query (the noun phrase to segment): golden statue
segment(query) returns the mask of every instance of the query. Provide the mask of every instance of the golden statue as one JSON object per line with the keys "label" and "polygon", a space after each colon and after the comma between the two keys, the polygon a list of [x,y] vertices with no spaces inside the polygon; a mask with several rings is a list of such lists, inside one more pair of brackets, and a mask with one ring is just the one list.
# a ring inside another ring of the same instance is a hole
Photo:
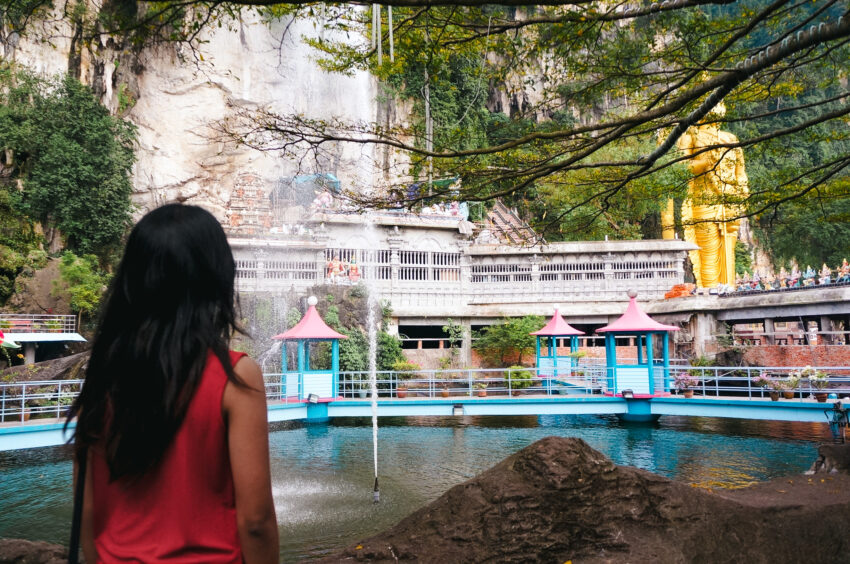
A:
{"label": "golden statue", "polygon": [[[748,192],[748,181],[744,168],[743,152],[740,147],[719,147],[708,150],[703,148],[718,145],[738,144],[738,139],[732,133],[721,131],[716,123],[701,122],[687,131],[677,142],[678,148],[687,156],[693,155],[687,164],[694,177],[689,183],[688,195],[682,205],[682,220],[685,240],[699,246],[699,250],[689,252],[697,286],[710,288],[721,284],[735,286],[735,247],[743,208],[740,203]],[[663,239],[674,239],[674,204],[671,198],[662,214]],[[721,102],[707,117],[706,121],[725,115],[725,107]]]}

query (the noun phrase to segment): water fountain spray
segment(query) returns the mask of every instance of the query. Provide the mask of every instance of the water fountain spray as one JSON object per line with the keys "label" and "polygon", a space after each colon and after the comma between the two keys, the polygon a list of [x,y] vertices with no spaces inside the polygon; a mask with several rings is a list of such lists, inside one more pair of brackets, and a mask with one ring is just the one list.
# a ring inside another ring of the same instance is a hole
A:
{"label": "water fountain spray", "polygon": [[369,290],[367,304],[368,312],[367,319],[369,347],[369,376],[371,392],[371,402],[373,437],[373,454],[375,479],[373,493],[373,502],[377,504],[380,500],[380,495],[378,481],[378,469],[377,434],[378,430],[377,405],[377,399],[378,395],[377,388],[377,328],[376,311],[378,304],[373,292]]}

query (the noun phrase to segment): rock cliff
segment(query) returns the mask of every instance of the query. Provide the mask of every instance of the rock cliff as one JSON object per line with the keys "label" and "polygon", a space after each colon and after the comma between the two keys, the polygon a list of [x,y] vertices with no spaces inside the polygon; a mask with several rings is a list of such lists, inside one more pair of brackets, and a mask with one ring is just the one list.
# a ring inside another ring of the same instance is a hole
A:
{"label": "rock cliff", "polygon": [[176,199],[202,203],[222,217],[236,178],[247,171],[259,176],[269,189],[284,177],[302,173],[326,172],[338,176],[346,188],[366,189],[379,180],[378,160],[390,158],[369,147],[325,146],[321,156],[296,161],[218,140],[213,125],[232,116],[239,110],[265,108],[283,114],[298,114],[327,121],[336,117],[367,122],[398,118],[390,102],[379,102],[379,86],[372,76],[362,71],[349,76],[322,72],[315,63],[316,54],[302,39],[317,34],[311,22],[266,19],[246,10],[238,20],[204,29],[194,51],[182,44],[160,44],[138,49],[115,38],[103,38],[81,47],[67,14],[71,4],[58,3],[52,12],[33,18],[23,33],[5,33],[0,38],[0,55],[45,75],[70,72],[92,87],[104,105],[138,125],[137,163],[134,169],[135,200],[142,211]]}

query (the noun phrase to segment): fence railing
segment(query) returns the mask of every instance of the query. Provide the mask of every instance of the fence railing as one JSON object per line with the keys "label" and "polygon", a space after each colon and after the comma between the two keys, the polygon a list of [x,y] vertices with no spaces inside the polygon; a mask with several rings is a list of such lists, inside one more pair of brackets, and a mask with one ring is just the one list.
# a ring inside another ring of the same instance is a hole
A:
{"label": "fence railing", "polygon": [[0,314],[0,331],[11,333],[72,333],[76,331],[76,317],[71,315],[27,314]]}
{"label": "fence railing", "polygon": [[[420,370],[412,372],[383,371],[376,373],[378,395],[380,399],[459,397],[514,397],[518,395],[597,395],[609,392],[612,381],[604,364],[580,364],[576,367],[560,369],[555,377],[540,374],[537,368]],[[685,372],[691,377],[690,391],[701,397],[767,399],[775,392],[780,395],[787,393],[791,399],[801,401],[814,399],[819,395],[850,395],[850,367],[818,367],[814,369],[829,374],[827,382],[819,382],[813,378],[802,378],[794,389],[788,386],[793,372],[801,369],[790,367],[709,367],[675,366],[666,372],[662,367],[654,367],[653,377],[656,393],[666,392],[681,396],[687,389],[676,387],[676,375]],[[24,422],[35,419],[62,418],[80,390],[83,380],[59,380],[4,383],[0,384],[0,423]],[[287,386],[287,374],[271,373],[264,375],[267,399],[271,402],[302,403],[300,384]],[[370,378],[368,372],[340,372],[338,396],[344,399],[370,398]],[[769,385],[759,386],[760,376],[768,376]]]}
{"label": "fence railing", "polygon": [[731,336],[733,345],[763,345],[767,344],[784,345],[847,345],[850,341],[850,331],[819,331],[787,330],[769,332],[763,331],[741,332],[734,332]]}
{"label": "fence railing", "polygon": [[6,383],[0,384],[0,422],[20,421],[22,423],[31,419],[64,417],[68,408],[77,396],[84,380],[72,380],[40,381],[28,382]]}

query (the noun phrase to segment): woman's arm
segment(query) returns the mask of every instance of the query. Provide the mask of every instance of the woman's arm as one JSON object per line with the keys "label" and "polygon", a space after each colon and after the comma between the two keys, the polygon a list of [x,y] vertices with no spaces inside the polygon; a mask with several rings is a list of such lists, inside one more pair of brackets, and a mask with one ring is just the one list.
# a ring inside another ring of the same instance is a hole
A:
{"label": "woman's arm", "polygon": [[229,453],[234,485],[237,524],[245,564],[266,563],[277,563],[279,559],[279,545],[277,524],[272,494],[268,442],[268,426],[264,384],[260,367],[248,357],[244,357],[233,367],[237,375],[245,384],[245,388],[228,382],[223,393],[222,405],[227,421]]}

